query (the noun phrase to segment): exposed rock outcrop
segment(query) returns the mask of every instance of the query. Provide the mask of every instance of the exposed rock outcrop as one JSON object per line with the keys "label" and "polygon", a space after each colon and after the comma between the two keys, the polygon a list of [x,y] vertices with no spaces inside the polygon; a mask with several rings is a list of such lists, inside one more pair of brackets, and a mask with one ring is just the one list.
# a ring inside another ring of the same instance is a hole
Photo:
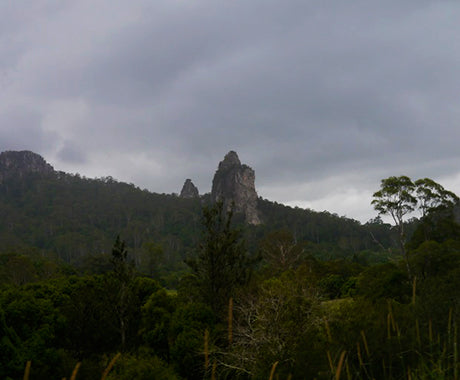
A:
{"label": "exposed rock outcrop", "polygon": [[54,175],[54,168],[49,164],[38,154],[28,151],[6,151],[1,153],[0,154],[0,183],[9,178],[23,178],[32,174],[42,177],[48,177]]}
{"label": "exposed rock outcrop", "polygon": [[253,169],[248,166],[241,163],[236,152],[230,151],[220,163],[213,179],[211,198],[212,202],[223,201],[226,208],[230,208],[233,201],[234,203],[236,212],[244,214],[247,222],[251,224],[260,224],[260,221],[257,210],[257,194],[255,188],[255,173]]}
{"label": "exposed rock outcrop", "polygon": [[181,198],[197,198],[199,197],[199,193],[198,189],[193,183],[190,179],[186,179],[186,180],[182,188],[180,195]]}

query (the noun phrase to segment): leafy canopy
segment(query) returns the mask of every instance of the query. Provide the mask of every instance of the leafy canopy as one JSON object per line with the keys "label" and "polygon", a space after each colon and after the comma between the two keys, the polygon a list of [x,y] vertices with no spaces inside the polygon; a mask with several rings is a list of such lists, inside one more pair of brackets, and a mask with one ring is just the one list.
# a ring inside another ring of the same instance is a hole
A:
{"label": "leafy canopy", "polygon": [[381,180],[381,189],[373,194],[374,200],[371,202],[375,209],[381,214],[389,214],[393,219],[396,225],[400,225],[403,221],[403,217],[415,210],[417,203],[417,199],[413,194],[415,189],[415,185],[408,176],[403,176],[398,177],[393,176],[386,179]]}
{"label": "leafy canopy", "polygon": [[419,207],[423,217],[434,211],[438,211],[452,208],[459,200],[458,196],[452,192],[445,190],[443,186],[428,178],[416,180],[415,182],[417,199],[418,197]]}
{"label": "leafy canopy", "polygon": [[201,242],[198,247],[197,257],[187,261],[197,279],[199,290],[205,303],[211,306],[218,315],[227,303],[229,298],[233,296],[234,290],[248,281],[252,264],[247,252],[241,231],[232,226],[233,210],[225,211],[223,202],[218,202],[212,208],[203,208],[203,230]]}

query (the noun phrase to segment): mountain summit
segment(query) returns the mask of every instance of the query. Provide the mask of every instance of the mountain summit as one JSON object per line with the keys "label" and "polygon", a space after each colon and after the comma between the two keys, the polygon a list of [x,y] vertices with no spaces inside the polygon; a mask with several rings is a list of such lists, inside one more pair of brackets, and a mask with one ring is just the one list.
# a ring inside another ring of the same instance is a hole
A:
{"label": "mountain summit", "polygon": [[237,154],[235,151],[230,151],[219,164],[213,179],[211,195],[212,202],[224,201],[224,206],[228,209],[233,201],[235,206],[235,211],[244,214],[248,223],[256,225],[261,223],[257,211],[257,194],[255,188],[255,173],[253,169],[248,166],[241,163]]}
{"label": "mountain summit", "polygon": [[0,154],[0,184],[6,179],[13,178],[23,178],[31,174],[37,175],[41,177],[47,177],[53,175],[54,171],[53,167],[44,160],[44,158],[37,154],[30,151],[5,151]]}
{"label": "mountain summit", "polygon": [[224,171],[237,166],[241,166],[241,163],[237,154],[235,151],[229,151],[224,158],[224,160],[220,162],[218,166],[218,170]]}
{"label": "mountain summit", "polygon": [[199,193],[198,189],[193,183],[190,179],[186,179],[186,180],[181,191],[180,196],[182,198],[197,198],[199,197]]}
{"label": "mountain summit", "polygon": [[[255,173],[253,169],[246,165],[241,163],[236,151],[229,151],[219,164],[214,176],[212,185],[211,198],[211,202],[223,201],[225,208],[229,209],[234,202],[235,212],[243,214],[247,222],[254,225],[260,224],[260,220],[257,208],[258,197],[255,188]],[[5,151],[0,154],[0,185],[9,180],[23,180],[31,177],[36,178],[49,178],[57,175],[52,166],[40,155],[29,151]],[[180,195],[183,198],[200,198],[198,190],[189,178],[185,182]]]}

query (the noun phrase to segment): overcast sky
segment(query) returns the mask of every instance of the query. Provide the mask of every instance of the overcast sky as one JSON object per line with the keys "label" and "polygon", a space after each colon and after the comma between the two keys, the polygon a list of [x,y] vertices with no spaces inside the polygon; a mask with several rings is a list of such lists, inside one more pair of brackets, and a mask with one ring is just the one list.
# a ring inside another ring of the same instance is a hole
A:
{"label": "overcast sky", "polygon": [[351,217],[364,222],[377,215],[370,205],[372,193],[379,188],[381,178],[405,174],[414,179],[428,176],[460,195],[460,1],[390,0],[276,0],[0,0],[0,150],[31,150],[40,154],[57,169],[92,177],[111,176],[160,193],[180,192],[184,180],[190,177],[202,193],[209,192],[216,167],[230,149],[237,151],[242,162],[255,169],[257,193],[265,199]]}

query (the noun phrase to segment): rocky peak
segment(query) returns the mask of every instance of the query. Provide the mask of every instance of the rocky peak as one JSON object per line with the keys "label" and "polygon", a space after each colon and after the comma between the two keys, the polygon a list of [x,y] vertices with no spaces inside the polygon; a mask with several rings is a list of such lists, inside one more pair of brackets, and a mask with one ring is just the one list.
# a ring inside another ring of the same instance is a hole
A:
{"label": "rocky peak", "polygon": [[182,188],[180,195],[181,198],[197,198],[199,197],[199,193],[198,189],[193,183],[190,179],[186,179],[186,180]]}
{"label": "rocky peak", "polygon": [[0,184],[4,179],[13,178],[21,178],[31,174],[37,174],[41,176],[49,176],[54,174],[54,168],[49,164],[39,155],[30,151],[6,151],[1,153],[0,154]]}
{"label": "rocky peak", "polygon": [[231,151],[225,155],[224,160],[219,163],[218,170],[222,171],[237,166],[241,166],[241,163],[237,154],[235,151]]}
{"label": "rocky peak", "polygon": [[224,206],[228,209],[234,201],[235,211],[244,214],[248,223],[253,224],[259,224],[260,221],[257,210],[257,194],[255,188],[255,173],[253,169],[248,166],[241,163],[236,152],[230,151],[219,164],[213,179],[211,198],[212,202],[224,201]]}

